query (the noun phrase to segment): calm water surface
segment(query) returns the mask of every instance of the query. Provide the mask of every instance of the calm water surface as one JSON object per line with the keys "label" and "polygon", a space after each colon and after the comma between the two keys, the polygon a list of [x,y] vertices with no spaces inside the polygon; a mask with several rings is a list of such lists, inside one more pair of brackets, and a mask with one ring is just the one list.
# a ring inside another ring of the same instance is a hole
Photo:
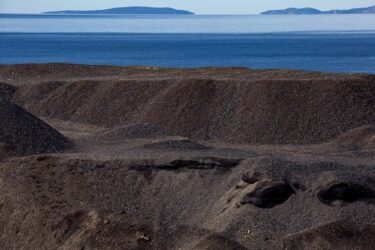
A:
{"label": "calm water surface", "polygon": [[4,32],[69,33],[75,32],[82,33],[90,32],[99,33],[207,33],[222,33],[235,34],[240,33],[244,34],[255,33],[288,32],[303,31],[375,31],[375,15],[275,15],[271,16],[261,15],[236,16],[226,15],[217,16],[213,15],[59,15],[3,15],[0,15],[0,32]]}
{"label": "calm water surface", "polygon": [[375,73],[375,15],[310,15],[288,16],[177,16],[155,15],[151,16],[135,15],[131,16],[115,15],[83,16],[19,15],[0,15],[0,64],[17,63],[36,63],[57,62],[95,64],[142,65],[178,67],[221,66],[241,66],[255,68],[288,68],[337,72],[362,72]]}

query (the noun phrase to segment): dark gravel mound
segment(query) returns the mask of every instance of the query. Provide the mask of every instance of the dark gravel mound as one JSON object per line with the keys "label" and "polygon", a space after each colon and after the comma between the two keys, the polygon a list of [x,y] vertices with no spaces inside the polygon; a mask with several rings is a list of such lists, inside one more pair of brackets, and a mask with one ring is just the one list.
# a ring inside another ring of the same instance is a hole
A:
{"label": "dark gravel mound", "polygon": [[0,219],[3,223],[0,229],[2,249],[131,249],[170,250],[213,249],[217,250],[240,249],[374,249],[375,205],[364,201],[373,196],[375,186],[373,165],[361,166],[356,163],[342,164],[320,161],[318,156],[315,162],[295,162],[280,158],[255,156],[242,161],[226,158],[173,158],[157,159],[159,165],[150,164],[150,159],[138,160],[108,160],[72,159],[61,154],[57,156],[37,156],[14,158],[0,165],[0,192],[1,208]]}
{"label": "dark gravel mound", "polygon": [[[21,87],[14,98],[16,102],[36,114],[48,117],[111,127],[126,126],[137,123],[150,123],[185,137],[208,140],[222,140],[234,142],[258,144],[312,144],[326,142],[335,138],[344,132],[364,125],[375,125],[375,77],[370,75],[326,74],[315,72],[281,71],[254,71],[242,69],[224,70],[219,71],[215,69],[188,69],[184,70],[160,69],[144,69],[122,68],[128,74],[120,79],[104,80],[100,77],[95,77],[63,83],[44,92],[43,97],[32,95],[38,89],[48,90],[45,83]],[[60,77],[63,66],[52,68],[48,66],[50,79],[54,70],[60,69],[56,72],[56,80],[65,80]],[[97,67],[99,76],[105,68]],[[89,68],[93,73],[95,68]],[[38,70],[44,67],[39,65]]]}
{"label": "dark gravel mound", "polygon": [[7,101],[0,101],[0,141],[1,141],[9,145],[16,153],[21,154],[49,153],[67,150],[72,148],[73,144],[66,138],[57,131],[36,117],[30,114],[23,109]]}
{"label": "dark gravel mound", "polygon": [[5,65],[0,65],[0,78],[9,80],[18,85],[23,85],[35,82],[40,82],[52,80],[58,78],[65,80],[67,78],[85,77],[89,77],[93,75],[102,76],[106,76],[120,73],[120,67],[110,66],[105,66],[101,67],[95,66],[87,66],[71,64],[59,64],[52,63],[48,64],[27,64]]}
{"label": "dark gravel mound", "polygon": [[[107,67],[53,64],[49,65],[24,65],[0,66],[0,80],[18,86],[15,91],[5,92],[11,102],[0,102],[0,232],[0,245],[2,249],[83,249],[176,250],[209,249],[213,250],[246,249],[335,249],[346,250],[375,249],[375,138],[375,76],[277,70],[258,71],[236,68],[169,69],[133,67]],[[42,117],[76,142],[76,147],[66,153],[17,157],[20,154],[61,151],[74,147],[63,135],[24,110]],[[314,145],[247,145],[253,143],[286,144],[315,143],[326,142]],[[238,142],[242,144],[232,144],[223,141]]]}

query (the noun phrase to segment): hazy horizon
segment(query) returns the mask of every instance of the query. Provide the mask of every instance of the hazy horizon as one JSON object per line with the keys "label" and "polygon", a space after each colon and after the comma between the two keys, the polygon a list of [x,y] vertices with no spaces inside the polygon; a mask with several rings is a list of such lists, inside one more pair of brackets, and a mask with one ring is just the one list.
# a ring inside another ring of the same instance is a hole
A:
{"label": "hazy horizon", "polygon": [[149,0],[128,1],[124,0],[110,0],[106,1],[102,0],[85,1],[69,0],[62,2],[58,0],[35,0],[31,2],[28,0],[2,0],[0,4],[0,13],[39,13],[47,11],[62,10],[92,10],[113,8],[120,7],[141,6],[154,7],[168,7],[187,10],[191,11],[197,14],[259,14],[260,12],[272,9],[283,9],[291,7],[301,8],[306,7],[316,8],[321,10],[344,9],[367,7],[374,5],[373,0],[335,0],[328,2],[325,0],[318,0],[314,1],[308,0],[287,0],[283,1],[275,0],[268,0],[248,2],[243,2],[243,0],[224,1],[222,0],[208,0],[204,2],[198,0],[182,1],[180,0],[176,1],[166,0],[157,2]]}

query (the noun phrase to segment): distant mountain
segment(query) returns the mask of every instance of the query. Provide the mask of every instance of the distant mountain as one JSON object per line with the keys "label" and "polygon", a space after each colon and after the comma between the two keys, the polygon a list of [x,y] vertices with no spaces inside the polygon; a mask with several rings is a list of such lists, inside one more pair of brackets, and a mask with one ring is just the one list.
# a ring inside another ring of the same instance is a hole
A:
{"label": "distant mountain", "polygon": [[375,5],[370,7],[364,8],[357,8],[346,10],[336,10],[326,11],[323,13],[328,14],[374,14],[375,12]]}
{"label": "distant mountain", "polygon": [[322,11],[317,9],[311,8],[290,8],[282,10],[271,10],[263,12],[260,14],[267,15],[275,15],[280,14],[284,15],[303,14],[375,14],[375,6],[370,6],[372,7],[362,8],[357,8],[346,10],[338,10]]}
{"label": "distant mountain", "polygon": [[300,8],[302,9],[294,8],[287,8],[289,9],[279,10],[271,10],[263,12],[261,14],[265,15],[269,15],[286,14],[320,14],[322,13],[320,10],[311,8]]}
{"label": "distant mountain", "polygon": [[43,14],[167,14],[186,15],[190,15],[195,14],[189,11],[183,10],[179,10],[171,8],[161,8],[145,7],[141,7],[138,6],[134,7],[127,7],[115,8],[100,10],[77,11],[73,10],[51,11],[47,12],[43,12]]}

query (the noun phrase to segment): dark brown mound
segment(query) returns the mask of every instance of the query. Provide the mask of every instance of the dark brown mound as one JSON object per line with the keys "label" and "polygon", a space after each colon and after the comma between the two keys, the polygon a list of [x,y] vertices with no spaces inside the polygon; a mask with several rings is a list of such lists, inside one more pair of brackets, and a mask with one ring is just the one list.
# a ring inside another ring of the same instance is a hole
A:
{"label": "dark brown mound", "polygon": [[[326,142],[351,129],[367,124],[375,125],[375,77],[363,75],[334,75],[310,72],[276,71],[227,70],[201,69],[174,70],[169,69],[147,70],[138,69],[133,75],[130,68],[123,68],[127,76],[121,79],[103,80],[99,77],[104,68],[98,67],[98,77],[90,79],[86,76],[81,80],[64,83],[46,92],[42,97],[30,94],[32,89],[46,88],[47,83],[21,87],[15,98],[16,102],[36,114],[53,118],[112,127],[125,126],[137,123],[151,123],[182,136],[201,139],[214,139],[250,143],[273,144],[306,144]],[[60,66],[55,76],[60,75],[64,66]],[[49,70],[49,76],[53,76],[53,70],[46,66]],[[43,66],[38,65],[37,69],[42,70]]]}
{"label": "dark brown mound", "polygon": [[19,85],[24,85],[25,83],[29,83],[41,81],[47,81],[56,79],[56,76],[60,80],[64,80],[68,78],[85,77],[89,77],[95,74],[97,76],[104,76],[115,75],[119,73],[121,69],[120,67],[110,66],[100,66],[99,70],[97,66],[86,66],[70,64],[59,64],[52,63],[43,65],[37,64],[28,64],[6,65],[0,65],[0,74],[2,78],[15,83]]}
{"label": "dark brown mound", "polygon": [[157,149],[182,150],[208,150],[213,148],[193,141],[189,139],[171,139],[169,140],[164,140],[158,141],[144,145],[144,148],[153,149]]}
{"label": "dark brown mound", "polygon": [[4,142],[10,146],[16,153],[21,154],[48,153],[62,151],[73,148],[73,144],[66,138],[54,129],[36,117],[30,114],[23,109],[7,101],[0,101],[0,141]]}
{"label": "dark brown mound", "polygon": [[[0,222],[1,246],[5,249],[144,249],[167,250],[216,249],[220,250],[235,249],[282,249],[283,239],[287,239],[288,246],[298,246],[290,249],[303,249],[305,242],[308,249],[330,249],[308,247],[315,245],[330,244],[336,247],[353,240],[348,246],[361,246],[373,244],[373,227],[365,225],[375,225],[375,205],[356,201],[345,207],[327,206],[316,197],[316,188],[324,185],[328,179],[336,179],[341,182],[340,174],[347,176],[348,182],[374,187],[374,183],[366,183],[367,177],[375,174],[372,165],[362,167],[360,172],[357,164],[348,165],[320,162],[295,162],[269,157],[253,157],[239,163],[229,159],[200,159],[158,158],[158,165],[152,166],[149,161],[116,159],[104,161],[76,159],[60,155],[13,158],[1,164],[0,173]],[[247,203],[237,206],[237,202],[255,188],[258,199],[273,203],[285,200],[282,204],[265,209]],[[261,174],[259,183],[266,179],[273,180],[266,185],[248,184],[242,188],[236,188],[246,170]],[[355,221],[365,229],[344,227],[324,227],[327,221]],[[290,189],[284,184],[297,182],[306,186],[306,190],[299,190],[289,197]],[[259,188],[267,186],[272,188],[262,193]],[[347,172],[361,175],[358,180]],[[313,242],[308,241],[309,234]]]}
{"label": "dark brown mound", "polygon": [[16,91],[16,87],[13,86],[5,83],[0,82],[0,100],[7,100],[7,101],[11,99],[13,95]]}
{"label": "dark brown mound", "polygon": [[[375,206],[373,202],[375,186],[375,156],[366,143],[371,141],[371,129],[363,129],[342,140],[342,144],[357,145],[359,152],[326,152],[327,144],[310,146],[239,145],[210,141],[216,150],[189,151],[190,144],[177,145],[181,150],[169,150],[172,137],[136,140],[127,139],[113,144],[90,140],[103,128],[88,125],[102,125],[108,129],[104,134],[110,142],[123,137],[153,134],[131,125],[149,123],[196,141],[213,139],[257,143],[311,143],[332,140],[346,131],[365,125],[374,125],[375,101],[375,76],[335,74],[281,70],[255,71],[243,69],[197,69],[119,68],[75,65],[36,65],[0,66],[0,81],[21,85],[10,99],[33,113],[44,116],[76,140],[78,147],[68,154],[44,155],[8,158],[0,161],[0,249],[151,249],[155,250],[230,249],[322,249],[374,249]],[[8,113],[12,119],[0,117],[4,122],[3,126],[17,143],[0,143],[0,155],[11,153],[15,145],[32,145],[46,141],[35,123],[42,122],[9,102]],[[167,141],[167,149],[159,145],[160,150],[146,149],[142,145],[156,140]],[[44,124],[46,133],[52,133],[49,126]],[[33,142],[27,144],[24,135]],[[24,132],[19,135],[15,126]]]}
{"label": "dark brown mound", "polygon": [[153,79],[158,79],[173,76],[178,78],[182,77],[187,78],[192,76],[200,78],[221,78],[228,79],[241,77],[245,78],[251,78],[255,80],[266,79],[285,79],[296,78],[300,79],[325,78],[335,79],[350,78],[357,78],[358,75],[329,74],[318,72],[297,71],[289,70],[250,70],[246,68],[230,67],[221,68],[217,67],[196,68],[188,69],[166,68],[141,66],[129,67],[87,65],[67,64],[61,64],[52,63],[48,64],[28,64],[6,65],[0,65],[0,78],[6,82],[10,81],[15,84],[22,85],[38,82],[44,82],[58,79],[61,80],[91,79],[97,77],[103,79],[142,79],[146,78]]}
{"label": "dark brown mound", "polygon": [[151,138],[163,136],[172,135],[171,133],[159,127],[152,124],[144,123],[146,124],[134,124],[126,126],[116,128],[105,131],[94,136],[101,141],[108,141],[115,142],[122,141],[127,139],[142,138]]}

